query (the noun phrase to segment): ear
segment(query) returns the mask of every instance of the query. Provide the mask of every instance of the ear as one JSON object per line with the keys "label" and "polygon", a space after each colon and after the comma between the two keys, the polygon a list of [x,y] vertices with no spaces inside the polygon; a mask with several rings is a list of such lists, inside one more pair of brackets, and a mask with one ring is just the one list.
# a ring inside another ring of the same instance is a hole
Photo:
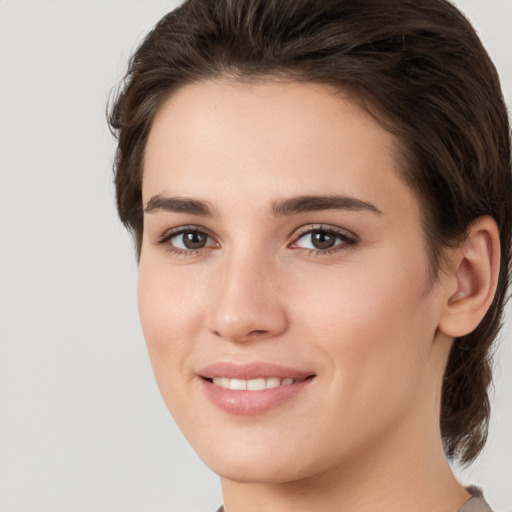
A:
{"label": "ear", "polygon": [[443,333],[452,337],[458,337],[466,335],[473,331],[484,317],[494,297],[498,279],[500,263],[500,248],[499,231],[495,221],[489,216],[479,217],[471,226],[467,238],[461,246],[453,250],[449,263],[445,283],[446,292],[439,324],[439,328]]}

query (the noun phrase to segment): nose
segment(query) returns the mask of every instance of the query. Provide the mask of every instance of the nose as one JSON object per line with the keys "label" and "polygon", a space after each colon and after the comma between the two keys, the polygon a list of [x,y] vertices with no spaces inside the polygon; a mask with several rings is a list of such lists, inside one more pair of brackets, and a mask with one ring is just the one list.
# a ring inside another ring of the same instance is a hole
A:
{"label": "nose", "polygon": [[216,279],[216,291],[210,307],[210,329],[214,334],[232,342],[242,343],[252,340],[276,337],[283,333],[288,327],[288,321],[282,295],[279,292],[275,265],[262,257],[243,255],[233,256],[224,262]]}

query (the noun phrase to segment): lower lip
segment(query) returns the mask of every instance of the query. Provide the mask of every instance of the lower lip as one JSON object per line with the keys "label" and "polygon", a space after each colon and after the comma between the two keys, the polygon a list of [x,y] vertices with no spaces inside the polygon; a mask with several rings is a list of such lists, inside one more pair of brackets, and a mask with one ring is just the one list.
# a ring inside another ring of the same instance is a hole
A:
{"label": "lower lip", "polygon": [[231,414],[249,416],[263,413],[273,408],[287,400],[295,397],[307,388],[314,379],[308,378],[302,381],[287,385],[257,391],[237,390],[226,389],[202,378],[201,379],[203,388],[207,396],[211,402],[222,410]]}

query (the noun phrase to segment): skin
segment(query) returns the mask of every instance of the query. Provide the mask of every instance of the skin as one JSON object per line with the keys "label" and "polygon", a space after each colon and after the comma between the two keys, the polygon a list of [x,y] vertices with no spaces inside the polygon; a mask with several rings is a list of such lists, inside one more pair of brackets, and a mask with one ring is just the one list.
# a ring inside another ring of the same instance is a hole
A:
{"label": "skin", "polygon": [[[186,86],[174,94],[156,116],[146,147],[142,196],[146,205],[156,197],[192,198],[208,204],[213,214],[171,211],[158,206],[145,213],[138,291],[141,320],[152,364],[163,398],[182,431],[207,465],[221,477],[226,512],[340,510],[361,511],[456,511],[470,496],[454,478],[442,450],[439,421],[442,376],[454,337],[477,322],[474,303],[464,302],[464,297],[480,297],[481,309],[492,295],[493,279],[484,261],[480,275],[467,252],[455,251],[436,285],[429,283],[428,262],[417,197],[397,175],[395,139],[349,99],[323,85],[272,82],[255,85],[214,81]],[[261,414],[240,417],[221,410],[209,401],[202,390],[199,369],[216,361],[279,363],[316,374],[306,391]],[[335,193],[372,204],[377,209],[329,209],[273,215],[272,204],[299,196],[328,196]],[[316,253],[303,229],[335,229],[356,239],[352,245],[337,238],[330,253]],[[195,252],[184,248],[180,235],[160,243],[163,236],[182,226],[193,226],[208,234],[207,245]],[[468,243],[478,257],[490,254],[492,223],[485,221]]]}

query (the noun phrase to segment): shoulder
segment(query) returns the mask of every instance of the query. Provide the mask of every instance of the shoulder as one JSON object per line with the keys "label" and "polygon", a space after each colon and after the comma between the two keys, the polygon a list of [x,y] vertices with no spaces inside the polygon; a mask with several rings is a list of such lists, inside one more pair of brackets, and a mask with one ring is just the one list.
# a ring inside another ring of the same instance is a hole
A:
{"label": "shoulder", "polygon": [[[471,486],[466,489],[472,494],[472,497],[460,508],[458,512],[493,512],[489,506],[483,497],[482,491],[477,487]],[[225,512],[222,506],[216,512]]]}
{"label": "shoulder", "polygon": [[472,494],[472,497],[460,508],[458,512],[493,512],[489,506],[483,497],[482,490],[475,486],[471,486],[466,489]]}

